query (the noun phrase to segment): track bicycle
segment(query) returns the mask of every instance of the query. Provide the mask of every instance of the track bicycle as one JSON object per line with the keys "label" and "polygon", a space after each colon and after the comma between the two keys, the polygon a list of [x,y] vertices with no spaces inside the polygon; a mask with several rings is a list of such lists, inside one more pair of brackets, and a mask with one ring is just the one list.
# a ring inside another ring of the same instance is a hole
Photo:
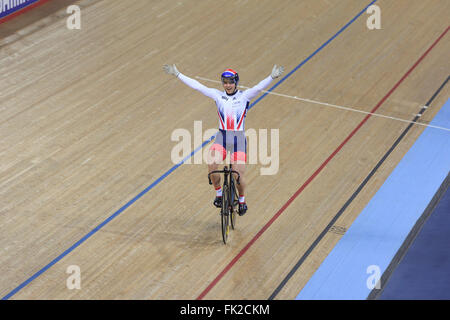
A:
{"label": "track bicycle", "polygon": [[[209,173],[208,176],[210,186],[212,183],[210,175],[216,173],[223,173],[224,175],[222,191],[222,197],[221,218],[222,236],[224,244],[227,243],[230,227],[234,230],[236,225],[237,212],[236,207],[239,203],[239,199],[237,195],[238,194],[236,184],[240,184],[239,182],[240,176],[238,172],[233,170],[231,163],[229,169],[226,165],[223,170],[216,170]],[[236,180],[234,174],[238,175]]]}

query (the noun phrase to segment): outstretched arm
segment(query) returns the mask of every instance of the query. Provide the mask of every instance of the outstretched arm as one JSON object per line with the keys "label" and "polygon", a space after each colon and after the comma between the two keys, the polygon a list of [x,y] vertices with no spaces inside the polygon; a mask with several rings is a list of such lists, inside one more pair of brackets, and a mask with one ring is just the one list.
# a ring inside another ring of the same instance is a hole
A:
{"label": "outstretched arm", "polygon": [[164,69],[166,73],[171,74],[177,77],[178,78],[184,83],[190,87],[200,92],[206,96],[215,99],[218,91],[217,89],[209,88],[205,86],[196,80],[190,78],[185,75],[184,75],[178,71],[175,65],[164,65],[163,68]]}
{"label": "outstretched arm", "polygon": [[246,96],[248,100],[252,100],[254,98],[271,83],[273,79],[277,78],[283,73],[284,69],[284,67],[275,65],[273,68],[271,75],[266,78],[252,88],[245,90],[244,93]]}

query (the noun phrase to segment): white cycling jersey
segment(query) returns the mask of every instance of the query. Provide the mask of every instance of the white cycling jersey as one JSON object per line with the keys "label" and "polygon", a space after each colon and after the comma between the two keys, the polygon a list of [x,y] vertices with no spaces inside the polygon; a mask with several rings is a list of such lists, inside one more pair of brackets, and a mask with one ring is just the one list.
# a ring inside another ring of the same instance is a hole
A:
{"label": "white cycling jersey", "polygon": [[224,91],[212,88],[208,88],[199,82],[180,73],[178,77],[180,80],[190,87],[198,91],[214,100],[216,104],[219,118],[219,128],[222,130],[244,131],[244,124],[246,115],[250,101],[269,85],[273,79],[269,76],[254,87],[243,91],[237,90],[234,94],[229,95]]}

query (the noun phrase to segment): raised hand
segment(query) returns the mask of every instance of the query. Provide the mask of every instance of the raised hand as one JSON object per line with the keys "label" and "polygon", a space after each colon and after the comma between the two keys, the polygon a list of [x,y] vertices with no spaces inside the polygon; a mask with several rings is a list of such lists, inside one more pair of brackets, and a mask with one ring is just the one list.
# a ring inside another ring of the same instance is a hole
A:
{"label": "raised hand", "polygon": [[176,64],[169,65],[165,64],[167,65],[163,65],[163,68],[166,73],[169,74],[173,75],[177,77],[180,73],[177,69],[175,65]]}
{"label": "raised hand", "polygon": [[272,79],[278,78],[284,71],[284,67],[282,66],[280,66],[274,65],[271,75]]}

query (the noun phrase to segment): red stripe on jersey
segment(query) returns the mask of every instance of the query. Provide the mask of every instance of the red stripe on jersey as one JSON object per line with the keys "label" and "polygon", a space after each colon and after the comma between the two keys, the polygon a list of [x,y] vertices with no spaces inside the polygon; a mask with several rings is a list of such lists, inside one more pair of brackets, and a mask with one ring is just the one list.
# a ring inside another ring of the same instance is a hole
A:
{"label": "red stripe on jersey", "polygon": [[219,112],[218,113],[219,119],[223,130],[224,128],[225,130],[225,127],[222,119]]}
{"label": "red stripe on jersey", "polygon": [[232,115],[227,115],[227,130],[234,130],[234,119]]}
{"label": "red stripe on jersey", "polygon": [[246,108],[241,118],[237,127],[237,129],[238,131],[242,123],[246,113],[247,109]]}

